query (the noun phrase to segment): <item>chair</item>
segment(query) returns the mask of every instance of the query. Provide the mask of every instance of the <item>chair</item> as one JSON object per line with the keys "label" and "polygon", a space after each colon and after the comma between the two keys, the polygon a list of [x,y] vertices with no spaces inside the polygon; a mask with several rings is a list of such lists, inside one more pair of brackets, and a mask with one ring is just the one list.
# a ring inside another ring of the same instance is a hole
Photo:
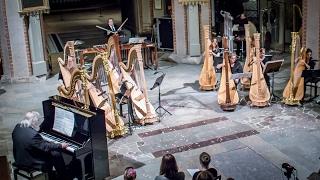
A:
{"label": "chair", "polygon": [[[311,101],[319,96],[318,93],[317,88],[318,90],[319,85],[317,84],[320,82],[320,78],[318,77],[316,77],[312,79],[306,81],[304,87],[305,85],[305,92],[304,92],[306,95],[306,88],[309,87],[310,89],[310,97],[308,100],[304,100],[308,102],[309,101]],[[313,96],[312,93],[312,92],[314,92]]]}
{"label": "chair", "polygon": [[22,166],[17,165],[14,161],[12,164],[12,165],[14,176],[14,180],[18,180],[18,175],[25,178],[29,180],[33,180],[39,177],[44,175],[46,180],[48,179],[48,174],[41,171],[41,170],[30,167]]}

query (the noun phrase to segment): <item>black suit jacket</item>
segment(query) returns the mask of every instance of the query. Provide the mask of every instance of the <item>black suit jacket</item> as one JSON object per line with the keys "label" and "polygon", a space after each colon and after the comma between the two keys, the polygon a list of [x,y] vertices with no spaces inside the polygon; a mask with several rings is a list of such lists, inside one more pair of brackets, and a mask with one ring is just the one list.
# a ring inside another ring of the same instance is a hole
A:
{"label": "black suit jacket", "polygon": [[104,27],[110,31],[115,32],[109,34],[106,30],[105,35],[107,38],[108,40],[110,36],[111,36],[116,32],[118,28],[116,25],[114,25],[115,31],[113,31],[109,25],[107,25]]}
{"label": "black suit jacket", "polygon": [[232,74],[241,73],[243,73],[243,69],[240,63],[241,62],[236,61],[233,67],[231,68]]}
{"label": "black suit jacket", "polygon": [[45,141],[37,131],[30,127],[28,128],[20,127],[20,124],[17,124],[12,133],[13,147],[13,153],[15,161],[16,164],[20,166],[26,166],[41,169],[45,166],[46,162],[50,161],[51,156],[50,153],[51,151],[61,149],[61,144],[52,143]]}

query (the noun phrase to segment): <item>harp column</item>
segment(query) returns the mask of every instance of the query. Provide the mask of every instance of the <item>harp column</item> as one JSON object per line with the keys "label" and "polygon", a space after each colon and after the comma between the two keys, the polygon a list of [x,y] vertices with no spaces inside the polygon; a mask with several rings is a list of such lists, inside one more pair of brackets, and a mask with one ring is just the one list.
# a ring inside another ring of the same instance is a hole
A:
{"label": "harp column", "polygon": [[200,56],[200,46],[199,27],[200,27],[199,23],[199,19],[198,4],[189,4],[188,7],[188,39],[189,55],[192,56]]}
{"label": "harp column", "polygon": [[47,73],[46,64],[44,60],[44,51],[42,37],[42,33],[40,16],[41,15],[37,14],[35,15],[29,16],[29,27],[28,31],[30,47],[32,63],[33,75],[35,76],[42,75]]}

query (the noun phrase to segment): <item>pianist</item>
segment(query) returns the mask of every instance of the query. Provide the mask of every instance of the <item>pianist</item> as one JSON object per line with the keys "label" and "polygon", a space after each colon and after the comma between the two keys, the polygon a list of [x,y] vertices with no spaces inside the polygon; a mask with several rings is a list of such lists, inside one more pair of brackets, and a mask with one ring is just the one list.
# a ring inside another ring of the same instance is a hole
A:
{"label": "pianist", "polygon": [[[13,145],[13,155],[17,166],[23,167],[27,167],[37,169],[48,173],[50,179],[66,179],[66,173],[65,164],[62,156],[60,150],[67,148],[68,144],[64,143],[59,144],[55,143],[51,143],[44,140],[39,133],[40,125],[43,120],[38,112],[33,111],[26,113],[25,118],[19,123],[15,127],[12,133]],[[55,177],[52,170],[52,166],[54,166],[57,172]]]}

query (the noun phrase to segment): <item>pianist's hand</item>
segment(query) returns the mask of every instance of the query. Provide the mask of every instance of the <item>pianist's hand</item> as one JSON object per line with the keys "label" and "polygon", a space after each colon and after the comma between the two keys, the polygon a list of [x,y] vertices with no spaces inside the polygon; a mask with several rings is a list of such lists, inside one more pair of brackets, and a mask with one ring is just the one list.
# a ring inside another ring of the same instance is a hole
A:
{"label": "pianist's hand", "polygon": [[68,143],[61,143],[61,147],[62,149],[66,149],[69,145]]}

